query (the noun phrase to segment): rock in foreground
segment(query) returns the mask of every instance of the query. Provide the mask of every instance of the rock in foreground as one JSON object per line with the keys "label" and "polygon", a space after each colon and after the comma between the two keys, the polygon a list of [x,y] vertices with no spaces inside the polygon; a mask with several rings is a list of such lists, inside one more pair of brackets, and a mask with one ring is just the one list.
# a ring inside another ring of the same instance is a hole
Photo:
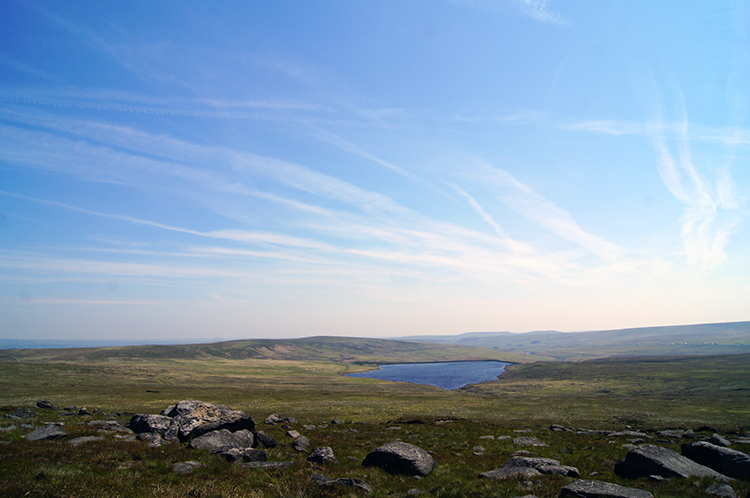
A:
{"label": "rock in foreground", "polygon": [[706,441],[702,441],[682,445],[682,455],[702,465],[704,465],[720,473],[730,477],[741,479],[750,480],[750,456],[742,452],[725,447],[716,445]]}
{"label": "rock in foreground", "polygon": [[624,460],[617,463],[614,468],[614,472],[619,476],[631,479],[656,475],[663,477],[678,477],[682,478],[697,477],[722,477],[722,475],[714,470],[698,463],[669,449],[653,445],[642,445],[630,451]]}
{"label": "rock in foreground", "polygon": [[383,469],[390,473],[426,476],[431,472],[434,466],[434,459],[423,449],[411,444],[403,442],[392,442],[375,449],[368,454],[362,464],[364,466],[375,466]]}
{"label": "rock in foreground", "polygon": [[647,491],[634,488],[620,486],[615,484],[601,481],[591,480],[576,480],[563,488],[560,495],[561,498],[571,497],[584,498],[653,498],[653,495]]}

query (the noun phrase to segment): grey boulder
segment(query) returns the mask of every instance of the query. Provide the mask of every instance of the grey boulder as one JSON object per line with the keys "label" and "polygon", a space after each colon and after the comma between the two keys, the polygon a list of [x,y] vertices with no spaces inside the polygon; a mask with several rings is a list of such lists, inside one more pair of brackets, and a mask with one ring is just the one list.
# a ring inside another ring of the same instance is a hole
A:
{"label": "grey boulder", "polygon": [[652,494],[646,491],[635,488],[625,487],[615,484],[602,481],[590,480],[576,480],[561,489],[560,498],[572,497],[581,498],[653,498]]}
{"label": "grey boulder", "polygon": [[318,447],[314,448],[309,456],[308,455],[307,461],[314,463],[318,463],[322,464],[326,463],[337,462],[337,460],[331,447],[326,446],[324,447]]}
{"label": "grey boulder", "polygon": [[37,441],[42,440],[55,441],[63,438],[67,436],[67,432],[57,425],[47,425],[37,429],[26,435],[25,438],[28,441]]}
{"label": "grey boulder", "polygon": [[682,455],[702,465],[704,465],[720,473],[730,477],[741,479],[750,480],[750,456],[742,452],[725,447],[716,445],[706,441],[700,441],[686,444],[682,446]]}
{"label": "grey boulder", "polygon": [[331,479],[322,474],[317,473],[310,476],[310,480],[316,483],[323,488],[337,486],[351,487],[367,493],[373,492],[371,486],[363,480],[354,478],[347,478]]}
{"label": "grey boulder", "polygon": [[192,439],[189,444],[189,447],[194,449],[209,450],[225,447],[242,449],[252,447],[254,443],[254,438],[252,433],[246,430],[231,432],[225,428],[220,430],[211,432]]}
{"label": "grey boulder", "polygon": [[37,402],[36,406],[39,408],[44,409],[55,410],[59,410],[59,408],[50,402],[46,400],[41,400]]}
{"label": "grey boulder", "polygon": [[310,443],[309,439],[302,435],[298,435],[294,440],[292,444],[293,448],[297,451],[301,452],[305,452],[309,449]]}
{"label": "grey boulder", "polygon": [[614,468],[614,472],[619,476],[632,479],[654,475],[665,477],[677,477],[686,478],[694,476],[699,477],[722,477],[722,475],[714,470],[698,463],[669,449],[653,445],[642,445],[629,451],[624,460],[617,463]]}
{"label": "grey boulder", "polygon": [[273,437],[262,432],[258,431],[255,435],[255,441],[257,446],[261,446],[265,448],[273,448],[277,446],[277,442]]}
{"label": "grey boulder", "polygon": [[212,454],[216,454],[221,456],[230,462],[261,462],[266,461],[267,455],[265,451],[257,449],[247,448],[242,449],[238,448],[219,448],[211,451]]}
{"label": "grey boulder", "polygon": [[559,475],[571,477],[578,477],[579,473],[578,469],[574,467],[563,465],[558,461],[553,459],[537,457],[514,456],[503,466],[507,468],[518,467],[527,467],[534,468],[542,474],[549,475]]}
{"label": "grey boulder", "polygon": [[542,475],[539,471],[531,467],[503,467],[478,474],[480,478],[500,480],[516,477],[523,477],[527,478],[536,477]]}
{"label": "grey boulder", "polygon": [[431,472],[434,466],[434,460],[426,451],[419,447],[408,443],[398,441],[396,442],[388,443],[373,450],[367,455],[362,464],[365,467],[373,466],[381,468],[390,473],[426,476]]}
{"label": "grey boulder", "polygon": [[138,434],[143,433],[156,433],[163,436],[168,430],[172,422],[172,418],[163,415],[147,414],[136,414],[130,420],[128,426],[129,429]]}
{"label": "grey boulder", "polygon": [[719,483],[709,486],[706,490],[706,494],[712,496],[716,496],[720,498],[736,498],[736,494],[733,488],[727,484]]}

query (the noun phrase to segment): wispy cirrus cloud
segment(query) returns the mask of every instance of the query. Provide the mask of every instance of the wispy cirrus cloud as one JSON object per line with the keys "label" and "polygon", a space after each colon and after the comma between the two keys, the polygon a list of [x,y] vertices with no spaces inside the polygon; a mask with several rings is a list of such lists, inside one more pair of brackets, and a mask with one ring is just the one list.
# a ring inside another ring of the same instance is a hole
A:
{"label": "wispy cirrus cloud", "polygon": [[730,236],[739,222],[738,210],[740,206],[736,193],[736,188],[727,169],[719,169],[716,181],[712,182],[706,179],[698,170],[692,159],[690,145],[688,120],[685,116],[682,128],[682,135],[678,143],[677,160],[663,137],[655,137],[653,142],[657,155],[658,171],[666,187],[675,198],[684,205],[682,218],[681,236],[688,263],[699,266],[703,270],[711,270],[727,259],[725,250]]}
{"label": "wispy cirrus cloud", "polygon": [[484,0],[446,0],[452,3],[464,7],[476,9],[495,14],[506,14],[510,11],[517,11],[534,19],[541,22],[551,24],[564,25],[568,23],[562,16],[549,10],[547,0],[506,0],[502,1]]}

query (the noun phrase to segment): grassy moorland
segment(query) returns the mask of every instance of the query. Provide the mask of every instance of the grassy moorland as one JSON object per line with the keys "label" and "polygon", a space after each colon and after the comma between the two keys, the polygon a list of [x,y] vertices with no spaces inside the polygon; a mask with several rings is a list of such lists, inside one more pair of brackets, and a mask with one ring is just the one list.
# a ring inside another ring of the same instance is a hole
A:
{"label": "grassy moorland", "polygon": [[[322,472],[331,477],[358,477],[374,487],[374,496],[405,496],[410,488],[422,489],[429,496],[557,496],[569,478],[543,476],[537,486],[527,489],[522,480],[494,481],[478,480],[478,473],[499,467],[519,448],[509,440],[479,439],[485,435],[517,437],[519,430],[528,430],[551,446],[531,449],[537,454],[579,467],[582,476],[648,489],[656,496],[703,496],[706,483],[696,479],[666,483],[623,480],[613,474],[612,465],[626,455],[625,439],[549,431],[550,423],[597,429],[622,429],[627,426],[644,431],[712,426],[726,434],[750,431],[750,355],[629,358],[568,362],[519,362],[538,358],[528,355],[507,356],[499,350],[352,339],[319,338],[293,341],[238,341],[213,345],[65,350],[0,350],[0,416],[44,398],[60,406],[74,405],[104,412],[157,412],[181,399],[198,399],[228,405],[252,414],[260,424],[269,413],[279,412],[300,420],[295,428],[310,438],[314,446],[332,446],[340,463],[322,466],[306,463],[303,455],[294,451],[284,430],[274,425],[261,428],[282,443],[269,451],[269,460],[297,460],[289,471],[251,471],[178,444],[149,449],[144,443],[105,436],[105,440],[74,447],[64,441],[49,443],[23,441],[24,428],[0,433],[0,473],[0,496],[247,496],[262,497],[358,495],[350,489],[322,490],[308,480],[311,473]],[[347,372],[360,371],[382,361],[419,361],[479,358],[517,361],[499,380],[448,392],[429,386],[346,377]],[[399,437],[435,453],[436,469],[422,480],[392,476],[376,469],[364,469],[359,463],[370,449]],[[70,437],[99,434],[84,423],[108,415],[64,417]],[[173,473],[171,464],[187,460],[199,460],[207,466],[185,476]],[[32,424],[62,420],[57,412],[34,409],[39,416]],[[738,492],[747,493],[749,484],[741,481],[733,485]],[[346,422],[341,425],[320,425],[335,418]],[[662,444],[679,451],[679,440]],[[303,430],[300,424],[315,424],[317,429]],[[10,419],[0,419],[0,427],[12,424]]]}

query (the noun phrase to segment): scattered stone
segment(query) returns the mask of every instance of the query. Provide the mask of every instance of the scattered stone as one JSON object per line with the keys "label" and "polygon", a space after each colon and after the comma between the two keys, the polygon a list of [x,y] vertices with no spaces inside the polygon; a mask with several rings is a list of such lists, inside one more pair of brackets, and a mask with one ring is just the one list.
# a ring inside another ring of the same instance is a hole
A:
{"label": "scattered stone", "polygon": [[181,474],[185,474],[190,473],[197,469],[206,466],[202,463],[194,460],[192,461],[178,462],[173,465],[173,470],[177,473]]}
{"label": "scattered stone", "polygon": [[316,426],[314,425],[302,425],[302,428],[308,431],[311,431],[316,429]]}
{"label": "scattered stone", "polygon": [[686,444],[682,446],[682,455],[702,465],[704,465],[724,475],[735,478],[741,479],[750,480],[750,457],[746,454],[736,450],[713,444],[707,441],[699,441]]}
{"label": "scattered stone", "polygon": [[34,430],[36,427],[34,425],[28,424],[21,424],[21,428],[23,429],[30,430]]}
{"label": "scattered stone", "polygon": [[385,430],[399,430],[403,429],[399,426],[392,426],[390,427],[386,427]]}
{"label": "scattered stone", "polygon": [[333,425],[339,425],[344,424],[344,421],[336,419],[333,419],[329,422]]}
{"label": "scattered stone", "polygon": [[472,450],[473,451],[475,455],[482,455],[486,452],[485,448],[480,445],[476,445]]}
{"label": "scattered stone", "polygon": [[314,448],[309,456],[308,455],[307,461],[315,463],[323,464],[330,463],[338,461],[331,447],[326,446],[324,447],[318,447]]}
{"label": "scattered stone", "polygon": [[412,488],[407,491],[407,495],[417,495],[425,493],[425,491],[421,489],[417,488]]}
{"label": "scattered stone", "polygon": [[526,437],[520,437],[513,439],[513,443],[517,445],[528,446],[540,446],[544,447],[548,446],[547,444],[542,442],[534,436],[530,436]]}
{"label": "scattered stone", "polygon": [[309,449],[310,443],[309,439],[307,437],[300,435],[293,440],[292,446],[295,450],[301,452],[305,452]]}
{"label": "scattered stone", "polygon": [[614,468],[614,473],[624,478],[634,479],[651,475],[659,475],[663,477],[679,477],[686,478],[694,476],[701,477],[721,477],[719,473],[708,467],[699,464],[669,449],[653,445],[642,445],[630,451],[624,460],[617,463]]}
{"label": "scattered stone", "polygon": [[89,427],[108,427],[112,426],[123,427],[118,421],[114,420],[92,420],[85,424]]}
{"label": "scattered stone", "polygon": [[696,435],[694,431],[692,429],[688,429],[683,435],[683,438],[691,439],[695,439]]}
{"label": "scattered stone", "polygon": [[736,494],[733,488],[727,484],[718,483],[710,486],[706,489],[706,495],[716,496],[722,498],[736,498]]}
{"label": "scattered stone", "polygon": [[298,431],[294,430],[290,430],[287,432],[287,436],[291,437],[293,439],[299,438],[301,434]]}
{"label": "scattered stone", "polygon": [[514,456],[505,463],[504,468],[532,468],[545,475],[558,475],[572,477],[578,477],[579,473],[578,469],[574,467],[563,465],[558,461],[553,459],[547,458],[536,457]]}
{"label": "scattered stone", "polygon": [[46,425],[46,426],[39,428],[23,437],[28,441],[37,441],[42,440],[55,441],[63,438],[67,436],[67,432],[57,425]]}
{"label": "scattered stone", "polygon": [[658,431],[655,433],[659,436],[671,438],[682,438],[684,434],[684,431],[680,430],[673,430],[669,429],[671,430],[664,430]]}
{"label": "scattered stone", "polygon": [[284,423],[286,420],[281,414],[275,413],[270,415],[264,420],[264,423],[270,425],[274,425],[282,423]]}
{"label": "scattered stone", "polygon": [[727,439],[716,433],[715,432],[708,440],[709,443],[719,446],[728,447],[732,445],[732,443]]}
{"label": "scattered stone", "polygon": [[515,477],[527,477],[527,478],[539,476],[542,474],[537,470],[530,467],[503,467],[478,474],[480,478],[485,478],[498,480],[502,480]]}
{"label": "scattered stone", "polygon": [[11,425],[7,427],[0,427],[0,432],[10,432],[16,429],[17,428],[16,425]]}
{"label": "scattered stone", "polygon": [[285,470],[293,466],[294,462],[293,461],[275,462],[257,461],[255,462],[249,462],[242,465],[243,468],[252,469],[276,469]]}
{"label": "scattered stone", "polygon": [[651,475],[647,477],[650,481],[659,482],[667,482],[671,481],[671,478],[661,477],[663,476],[657,475]]}
{"label": "scattered stone", "polygon": [[24,408],[20,408],[12,413],[4,416],[7,418],[14,419],[29,419],[37,417],[36,413],[33,412]]}
{"label": "scattered stone", "polygon": [[561,491],[560,498],[572,497],[581,498],[653,498],[653,495],[647,491],[634,488],[620,486],[615,484],[602,481],[590,480],[576,480],[566,486]]}
{"label": "scattered stone", "polygon": [[263,450],[248,448],[230,448],[226,447],[212,450],[211,453],[216,454],[221,456],[230,462],[262,462],[267,460],[267,453]]}
{"label": "scattered stone", "polygon": [[550,430],[558,432],[575,432],[575,429],[571,427],[564,426],[555,424],[550,425]]}
{"label": "scattered stone", "polygon": [[511,436],[500,436],[496,438],[496,440],[501,441],[508,440],[512,439]]}
{"label": "scattered stone", "polygon": [[36,405],[38,408],[52,410],[59,410],[59,408],[50,402],[46,400],[39,400]]}
{"label": "scattered stone", "polygon": [[363,480],[352,478],[341,478],[333,480],[322,474],[317,473],[310,475],[310,480],[316,483],[321,487],[343,486],[355,488],[366,493],[372,492],[372,487]]}
{"label": "scattered stone", "polygon": [[84,407],[83,407],[79,409],[77,413],[78,416],[88,416],[93,415]]}
{"label": "scattered stone", "polygon": [[78,446],[82,444],[94,441],[103,441],[104,439],[103,437],[97,436],[82,436],[84,437],[80,437],[72,439],[68,442],[73,446]]}
{"label": "scattered stone", "polygon": [[364,467],[374,466],[379,467],[392,474],[402,474],[426,476],[431,472],[434,466],[434,460],[426,451],[419,447],[405,442],[396,441],[388,443],[373,450],[368,454],[362,464]]}
{"label": "scattered stone", "polygon": [[493,440],[496,438],[492,435],[487,435],[485,436],[480,436],[479,439],[482,439]]}
{"label": "scattered stone", "polygon": [[231,432],[225,429],[213,431],[195,438],[190,441],[189,448],[204,450],[213,450],[219,448],[238,448],[242,449],[252,447],[254,443],[254,438],[252,433],[246,430]]}
{"label": "scattered stone", "polygon": [[265,448],[273,448],[277,446],[276,440],[271,436],[266,434],[259,430],[255,435],[255,441],[257,446],[261,446]]}
{"label": "scattered stone", "polygon": [[147,446],[152,448],[159,447],[168,442],[161,437],[158,433],[142,433],[137,436],[137,440],[147,441]]}

